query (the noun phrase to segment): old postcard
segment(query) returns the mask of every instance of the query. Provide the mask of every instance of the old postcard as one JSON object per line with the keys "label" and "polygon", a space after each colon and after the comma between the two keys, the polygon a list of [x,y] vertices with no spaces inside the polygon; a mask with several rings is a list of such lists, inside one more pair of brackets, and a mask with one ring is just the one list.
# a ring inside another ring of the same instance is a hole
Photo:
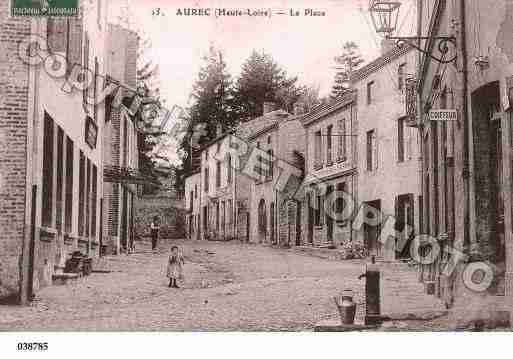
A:
{"label": "old postcard", "polygon": [[[285,331],[290,332],[490,331],[511,331],[513,304],[513,119],[513,4],[506,0],[271,0],[249,1],[221,0],[0,0],[0,330],[8,332],[86,331],[235,332]],[[48,351],[49,342],[19,340],[15,351]]]}

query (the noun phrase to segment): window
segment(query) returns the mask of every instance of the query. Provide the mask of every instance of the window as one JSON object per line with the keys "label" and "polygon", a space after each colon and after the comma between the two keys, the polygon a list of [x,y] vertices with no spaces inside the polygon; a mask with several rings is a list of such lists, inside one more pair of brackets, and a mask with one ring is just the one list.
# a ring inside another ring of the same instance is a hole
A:
{"label": "window", "polygon": [[92,195],[91,202],[91,237],[95,238],[96,236],[96,227],[97,223],[96,219],[97,199],[97,168],[93,163],[92,165],[92,188],[91,197]]}
{"label": "window", "polygon": [[221,223],[222,225],[222,229],[223,235],[225,235],[226,229],[226,203],[227,202],[223,201],[221,207],[221,213],[222,219]]}
{"label": "window", "polygon": [[405,160],[405,147],[404,130],[404,126],[405,122],[404,118],[400,118],[397,122],[398,136],[398,162],[404,162]]}
{"label": "window", "polygon": [[194,191],[195,198],[199,197],[198,196],[197,185],[196,183]]}
{"label": "window", "polygon": [[228,184],[232,183],[232,178],[233,174],[232,169],[232,159],[230,154],[228,154],[227,157],[227,180]]}
{"label": "window", "polygon": [[[90,42],[88,34],[86,32],[84,42],[84,46],[83,55],[84,53],[83,61],[82,65],[87,69],[90,69],[89,64],[89,54]],[[83,103],[87,105],[87,98],[89,95],[88,90],[88,86],[84,86],[83,91]],[[84,81],[88,81],[85,78]]]}
{"label": "window", "polygon": [[58,126],[57,135],[57,166],[56,205],[56,229],[61,231],[63,222],[62,220],[63,206],[63,179],[64,163],[63,159],[64,153],[64,133],[62,129]]}
{"label": "window", "polygon": [[315,159],[314,168],[318,168],[322,167],[322,140],[321,131],[316,131],[314,137],[314,161]]}
{"label": "window", "polygon": [[268,156],[267,157],[267,161],[268,171],[266,175],[267,178],[272,178],[273,176],[273,162],[274,164],[273,157],[273,150],[271,149],[270,148],[267,152]]}
{"label": "window", "polygon": [[53,18],[49,17],[47,21],[47,33],[48,45],[49,49],[52,53],[59,52],[63,53],[67,53],[69,33],[69,22],[67,19],[57,18]]}
{"label": "window", "polygon": [[267,140],[267,144],[271,144],[271,136],[268,136]]}
{"label": "window", "polygon": [[220,203],[218,202],[216,202],[216,219],[215,217],[216,223],[216,228],[217,232],[219,232],[220,224]]}
{"label": "window", "polygon": [[404,88],[405,82],[405,72],[406,64],[404,63],[398,66],[398,90],[402,90]]}
{"label": "window", "polygon": [[335,208],[336,206],[336,213],[337,217],[339,220],[343,220],[342,215],[344,208],[344,201],[343,194],[341,194],[346,192],[346,184],[345,182],[341,182],[339,183],[338,183],[336,188],[337,192],[336,203]]}
{"label": "window", "polygon": [[193,191],[190,191],[190,195],[189,200],[190,204],[189,205],[189,210],[191,210],[192,212],[193,208]]}
{"label": "window", "polygon": [[42,183],[42,225],[48,227],[52,226],[53,195],[54,161],[53,159],[54,155],[54,121],[45,111],[44,118],[44,127],[43,150],[43,166],[42,170],[43,174]]}
{"label": "window", "polygon": [[66,173],[65,177],[66,187],[65,191],[66,195],[65,202],[65,219],[64,226],[66,233],[72,233],[73,203],[73,183],[74,161],[74,154],[73,141],[67,136],[66,145]]}
{"label": "window", "polygon": [[323,225],[322,220],[323,215],[322,211],[323,207],[323,199],[322,195],[319,190],[317,193],[316,199],[315,220],[315,225],[317,226],[321,226]]}
{"label": "window", "polygon": [[421,195],[419,196],[418,197],[419,215],[419,228],[423,235],[424,231],[424,209],[423,196]]}
{"label": "window", "polygon": [[69,66],[68,67],[68,75],[71,71],[73,65],[77,64],[81,64],[83,60],[82,53],[83,55],[83,18],[79,16],[68,18],[69,33],[68,44],[67,58]]}
{"label": "window", "polygon": [[373,93],[374,81],[370,81],[372,82],[367,83],[367,103],[369,106],[372,102],[373,97]]}
{"label": "window", "polygon": [[123,147],[122,151],[123,155],[123,166],[128,168],[129,164],[129,130],[128,121],[129,121],[127,117],[125,117],[121,120],[123,120]]}
{"label": "window", "polygon": [[78,235],[83,237],[84,233],[84,225],[85,211],[84,213],[85,208],[84,204],[85,198],[85,186],[86,168],[85,157],[82,151],[80,151],[79,175],[79,202],[78,225]]}
{"label": "window", "polygon": [[377,169],[378,158],[377,147],[376,130],[369,130],[371,131],[367,131],[367,150],[366,148],[367,156],[367,170],[370,171]]}
{"label": "window", "polygon": [[86,207],[85,212],[86,216],[85,225],[85,236],[89,238],[90,232],[90,217],[91,199],[90,195],[91,187],[91,163],[90,159],[87,159],[86,164],[87,162],[86,173],[86,184],[85,203]]}
{"label": "window", "polygon": [[100,0],[98,0],[97,5],[97,20],[98,26],[101,30],[102,22],[102,1]]}
{"label": "window", "polygon": [[227,218],[227,222],[230,226],[232,224],[233,206],[231,198],[230,200],[228,200]]}
{"label": "window", "polygon": [[205,192],[208,192],[209,190],[209,169],[210,168],[206,167],[204,173],[204,188]]}
{"label": "window", "polygon": [[218,189],[221,185],[221,163],[222,162],[218,161],[216,163],[216,186]]}
{"label": "window", "polygon": [[338,142],[339,146],[338,153],[338,160],[341,162],[345,161],[347,157],[346,142],[346,119],[343,119],[338,121],[339,133]]}
{"label": "window", "polygon": [[328,165],[332,164],[332,132],[333,126],[331,125],[329,125],[327,129],[327,163]]}
{"label": "window", "polygon": [[98,104],[97,106],[98,91],[97,84],[99,76],[99,64],[98,59],[96,56],[94,59],[94,68],[93,89],[94,102],[93,109],[93,118],[95,122],[98,122]]}

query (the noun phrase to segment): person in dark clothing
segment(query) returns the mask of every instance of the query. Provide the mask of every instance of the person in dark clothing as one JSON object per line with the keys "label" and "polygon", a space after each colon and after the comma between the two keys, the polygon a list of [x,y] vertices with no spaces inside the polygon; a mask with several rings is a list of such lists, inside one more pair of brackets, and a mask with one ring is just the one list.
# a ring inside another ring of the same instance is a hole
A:
{"label": "person in dark clothing", "polygon": [[152,221],[150,225],[150,228],[152,240],[152,250],[155,250],[157,247],[159,234],[160,226],[160,221],[158,217],[159,216],[154,216]]}

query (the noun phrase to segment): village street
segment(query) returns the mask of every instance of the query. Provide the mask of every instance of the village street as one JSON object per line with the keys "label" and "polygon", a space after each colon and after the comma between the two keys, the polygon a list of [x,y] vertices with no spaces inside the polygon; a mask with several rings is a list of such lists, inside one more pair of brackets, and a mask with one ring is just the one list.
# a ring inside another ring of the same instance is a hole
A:
{"label": "village street", "polygon": [[[72,284],[46,287],[38,293],[37,301],[28,307],[0,306],[0,330],[208,330],[310,330],[321,320],[338,316],[332,297],[345,289],[353,289],[359,309],[356,320],[361,322],[364,308],[364,281],[356,278],[364,269],[364,261],[334,261],[318,258],[291,250],[229,242],[170,241],[162,244],[159,253],[153,254],[146,244],[140,244],[135,254],[103,257],[90,276],[81,278]],[[414,273],[402,270],[400,278],[384,277],[383,286],[389,302],[382,303],[385,312],[411,312],[441,309],[431,296],[420,296],[422,285],[416,282]],[[185,256],[185,280],[179,289],[168,288],[164,273],[170,243],[180,244]],[[401,292],[410,297],[401,298]]]}

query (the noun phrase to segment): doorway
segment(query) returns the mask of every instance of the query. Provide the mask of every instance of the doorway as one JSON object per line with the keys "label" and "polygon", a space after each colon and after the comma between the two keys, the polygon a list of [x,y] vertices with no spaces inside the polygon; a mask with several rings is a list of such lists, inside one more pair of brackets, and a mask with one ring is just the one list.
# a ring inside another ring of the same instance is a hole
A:
{"label": "doorway", "polygon": [[[396,258],[405,259],[410,257],[410,246],[414,236],[414,231],[406,233],[404,232],[405,228],[414,228],[414,194],[404,194],[396,197],[395,202],[395,212],[396,224],[395,228],[396,232],[396,253],[395,251]],[[407,238],[404,238],[406,234]]]}
{"label": "doorway", "polygon": [[[379,242],[380,227],[379,222],[380,224],[379,218],[376,218],[376,216],[380,216],[381,210],[381,200],[373,200],[375,201],[364,202],[365,208],[365,217],[371,221],[365,221],[370,223],[364,223],[364,240],[365,246],[368,250],[369,255],[374,255],[378,257],[382,256],[381,244]],[[371,222],[379,223],[375,225]]]}
{"label": "doorway", "polygon": [[296,217],[296,246],[300,246],[301,244],[301,207],[300,203],[297,203],[297,207],[296,212],[297,210]]}
{"label": "doorway", "polygon": [[128,250],[127,249],[128,241],[128,223],[127,219],[128,213],[128,194],[126,188],[122,187],[122,198],[121,221],[120,236],[121,242],[121,246],[124,251]]}
{"label": "doorway", "polygon": [[476,90],[472,95],[472,112],[474,156],[475,195],[476,219],[476,238],[479,255],[491,261],[496,264],[503,261],[505,253],[504,232],[503,156],[502,137],[500,94],[499,82],[492,82]]}
{"label": "doorway", "polygon": [[276,244],[275,241],[275,209],[274,202],[271,202],[270,207],[270,227],[271,225],[270,232],[270,241],[272,245]]}
{"label": "doorway", "polygon": [[325,211],[326,212],[325,217],[326,217],[327,231],[327,240],[329,244],[333,244],[333,234],[334,228],[333,221],[334,223],[332,216],[333,204],[330,196],[334,189],[333,185],[331,185],[327,187],[327,191],[326,198],[327,199],[326,204],[330,205],[330,206],[329,210]]}
{"label": "doorway", "polygon": [[314,210],[312,204],[312,198],[311,193],[307,193],[307,201],[308,221],[308,237],[307,235],[308,240],[308,244],[312,245],[313,243],[313,239],[314,219]]}

